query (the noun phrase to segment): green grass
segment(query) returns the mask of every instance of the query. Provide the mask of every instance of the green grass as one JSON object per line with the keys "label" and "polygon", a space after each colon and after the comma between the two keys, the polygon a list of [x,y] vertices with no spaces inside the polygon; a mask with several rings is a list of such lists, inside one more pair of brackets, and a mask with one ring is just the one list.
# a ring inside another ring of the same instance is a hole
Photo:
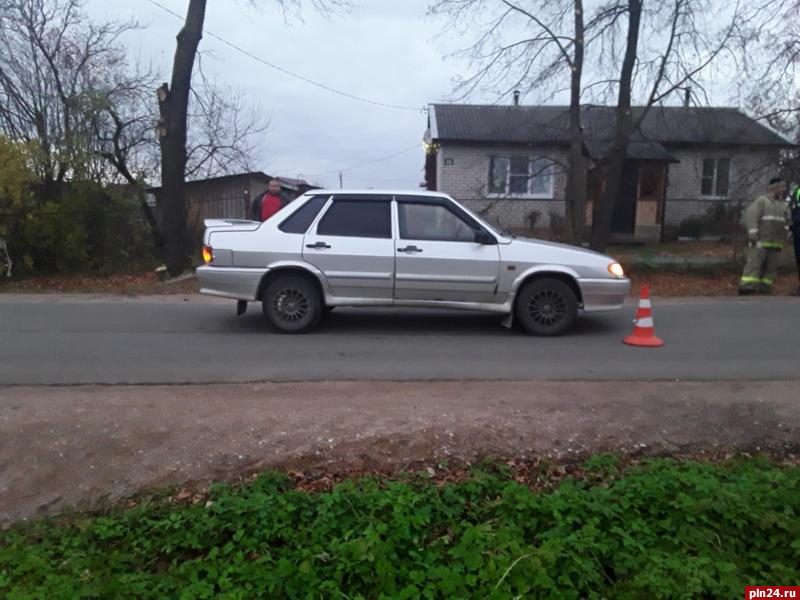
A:
{"label": "green grass", "polygon": [[720,465],[659,459],[620,471],[615,457],[599,456],[585,463],[580,480],[568,478],[552,490],[537,492],[516,482],[501,467],[473,473],[467,482],[441,485],[416,477],[405,481],[368,479],[336,486],[332,491],[314,494],[296,491],[286,477],[269,473],[243,488],[215,487],[209,503],[185,506],[155,501],[131,510],[33,523],[0,533],[0,598],[35,598],[421,598],[741,598],[746,584],[797,585],[800,581],[800,469],[757,460],[737,460]]}

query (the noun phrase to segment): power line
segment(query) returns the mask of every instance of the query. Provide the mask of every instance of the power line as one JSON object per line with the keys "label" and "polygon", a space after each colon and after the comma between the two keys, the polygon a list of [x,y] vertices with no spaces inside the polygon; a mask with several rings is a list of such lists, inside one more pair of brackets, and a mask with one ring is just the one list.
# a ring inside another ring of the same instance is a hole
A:
{"label": "power line", "polygon": [[[424,111],[425,107],[413,107],[391,104],[365,98],[337,89],[290,71],[284,68],[269,62],[260,57],[208,30],[204,28],[204,33],[250,58],[270,68],[278,71],[289,76],[327,91],[354,100],[372,105],[400,110],[415,111]],[[184,19],[181,15],[173,11],[156,0],[147,0],[152,4],[183,21]]]}
{"label": "power line", "polygon": [[310,178],[322,177],[328,175],[346,172],[372,165],[401,155],[416,149],[420,149],[420,144],[419,143],[394,153],[368,162],[359,164],[344,168],[332,170],[327,172],[314,174],[307,176]]}

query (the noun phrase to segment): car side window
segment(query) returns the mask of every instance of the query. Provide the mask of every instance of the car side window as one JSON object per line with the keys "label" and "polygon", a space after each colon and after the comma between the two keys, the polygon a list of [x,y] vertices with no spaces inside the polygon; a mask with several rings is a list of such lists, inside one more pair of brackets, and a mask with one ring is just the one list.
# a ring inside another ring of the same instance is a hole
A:
{"label": "car side window", "polygon": [[400,238],[414,240],[441,241],[470,242],[475,241],[475,231],[470,225],[446,207],[438,204],[406,203],[399,203],[399,218]]}
{"label": "car side window", "polygon": [[313,196],[279,225],[280,230],[287,233],[305,234],[307,230],[327,201],[330,196]]}
{"label": "car side window", "polygon": [[391,205],[389,201],[381,200],[355,199],[345,199],[335,198],[333,203],[320,220],[317,227],[317,235],[391,239]]}

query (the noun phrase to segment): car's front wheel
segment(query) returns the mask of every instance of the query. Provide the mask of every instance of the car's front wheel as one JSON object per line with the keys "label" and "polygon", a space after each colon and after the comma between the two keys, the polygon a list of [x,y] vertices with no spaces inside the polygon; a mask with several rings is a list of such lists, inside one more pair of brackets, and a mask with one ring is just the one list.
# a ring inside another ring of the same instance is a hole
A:
{"label": "car's front wheel", "polygon": [[524,330],[531,334],[542,336],[556,336],[567,332],[574,324],[577,318],[578,306],[578,300],[574,291],[568,284],[561,280],[554,278],[542,278],[525,285],[517,297],[515,307],[517,321]]}
{"label": "car's front wheel", "polygon": [[323,303],[318,290],[314,284],[304,277],[288,275],[276,279],[268,285],[262,300],[263,312],[270,324],[281,332],[290,333],[301,333],[311,330],[318,324],[323,314]]}

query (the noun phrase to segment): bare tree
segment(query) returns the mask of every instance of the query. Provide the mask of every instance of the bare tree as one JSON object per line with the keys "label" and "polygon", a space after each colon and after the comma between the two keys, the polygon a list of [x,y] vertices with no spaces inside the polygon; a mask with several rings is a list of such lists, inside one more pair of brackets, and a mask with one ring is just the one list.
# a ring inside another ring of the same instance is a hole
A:
{"label": "bare tree", "polygon": [[502,97],[517,89],[538,94],[547,100],[564,88],[569,89],[568,132],[569,146],[566,191],[567,238],[577,244],[582,241],[586,187],[587,160],[581,118],[582,80],[587,39],[615,16],[613,11],[600,11],[587,21],[583,0],[514,0],[439,0],[428,9],[431,14],[447,16],[453,25],[471,28],[476,14],[484,14],[480,34],[471,46],[456,55],[467,58],[475,72],[457,83],[457,91],[462,99],[477,91],[487,91]]}
{"label": "bare tree", "polygon": [[622,63],[619,82],[615,119],[614,138],[606,171],[606,184],[598,202],[594,206],[591,244],[596,249],[605,249],[608,242],[613,208],[621,187],[629,140],[633,129],[633,118],[631,108],[633,74],[637,54],[642,4],[641,0],[628,0],[628,22],[624,57]]}
{"label": "bare tree", "polygon": [[[158,118],[151,94],[159,79],[151,67],[130,64],[119,36],[137,27],[134,23],[94,23],[83,14],[81,0],[2,0],[0,26],[0,132],[12,140],[33,142],[37,150],[34,154],[43,199],[57,199],[66,180],[91,179],[103,184],[121,182],[131,185],[158,246],[163,246],[164,238],[156,216],[145,198],[146,187],[159,179],[158,139],[154,126]],[[218,175],[248,165],[258,148],[255,140],[265,131],[267,121],[244,103],[240,95],[202,78],[191,91],[188,130],[189,145],[186,177]]]}
{"label": "bare tree", "polygon": [[122,85],[116,85],[104,90],[97,90],[97,102],[91,114],[94,149],[95,154],[102,158],[107,166],[101,178],[105,181],[114,181],[118,179],[129,185],[134,192],[147,222],[157,248],[163,248],[165,241],[158,219],[146,198],[147,181],[152,181],[157,172],[157,149],[153,128],[154,116],[149,98],[157,77],[148,72],[137,72]]}
{"label": "bare tree", "polygon": [[66,177],[91,170],[91,152],[87,152],[87,136],[90,124],[87,113],[94,100],[93,90],[103,87],[103,77],[110,73],[118,73],[126,61],[118,43],[119,37],[135,25],[128,23],[110,23],[96,24],[83,19],[79,0],[6,0],[0,26],[0,130],[14,140],[35,141],[39,149],[37,165],[47,196],[56,197]]}
{"label": "bare tree", "polygon": [[[162,196],[165,202],[164,210],[166,237],[166,260],[168,271],[176,276],[189,264],[189,253],[187,233],[187,217],[185,191],[185,173],[188,160],[187,141],[187,126],[192,78],[200,41],[203,34],[207,0],[189,0],[184,24],[177,36],[177,45],[172,68],[171,83],[164,83],[157,89],[160,117],[158,130],[161,150],[161,168]],[[347,0],[309,0],[315,8],[326,12],[347,4]],[[275,0],[285,12],[299,10],[302,4],[301,0]],[[257,0],[252,0],[251,4],[258,5]]]}
{"label": "bare tree", "polygon": [[[757,2],[752,4],[748,10],[747,25],[741,37],[741,45],[737,97],[745,103],[750,113],[800,146],[800,88],[797,83],[800,72],[800,29],[796,26],[800,15],[800,0],[793,0],[781,3]],[[785,154],[783,168],[785,177],[795,182],[800,182],[800,153],[796,150]]]}
{"label": "bare tree", "polygon": [[[479,38],[461,56],[467,56],[473,73],[456,84],[462,98],[475,91],[494,92],[500,97],[516,87],[536,91],[545,101],[564,91],[570,91],[569,141],[570,145],[566,198],[573,240],[583,221],[581,203],[586,191],[586,155],[577,150],[584,140],[580,129],[581,103],[611,104],[616,107],[611,133],[604,151],[600,165],[606,180],[604,190],[593,208],[592,246],[602,249],[607,246],[615,201],[618,194],[631,136],[637,133],[650,108],[671,100],[675,91],[691,86],[700,102],[706,99],[707,74],[719,63],[742,57],[734,53],[747,23],[756,18],[744,10],[741,2],[726,3],[713,0],[670,0],[666,2],[645,2],[641,0],[611,0],[593,4],[589,15],[580,1],[539,2],[535,0],[439,0],[431,9],[434,14],[447,14],[470,30],[479,22]],[[787,2],[762,0],[764,14]],[[794,43],[785,43],[783,53],[793,57]]]}
{"label": "bare tree", "polygon": [[[613,210],[620,191],[631,137],[639,129],[651,108],[662,103],[677,90],[690,86],[700,98],[706,93],[703,76],[728,52],[733,52],[746,16],[739,2],[722,5],[711,0],[676,0],[651,5],[645,10],[643,0],[626,0],[613,6],[627,15],[624,43],[620,44],[618,27],[607,30],[609,48],[625,47],[621,64],[615,52],[604,52],[599,55],[598,70],[609,70],[618,64],[619,78],[607,89],[617,91],[613,140],[603,165],[605,186],[594,208],[591,242],[593,248],[604,251],[609,242]],[[645,99],[634,115],[631,98],[637,92]],[[639,39],[646,39],[649,43],[640,47]]]}
{"label": "bare tree", "polygon": [[173,63],[171,85],[165,82],[157,91],[160,117],[158,127],[161,156],[161,175],[164,223],[166,234],[166,265],[171,275],[179,275],[188,264],[187,218],[185,192],[185,172],[187,160],[187,126],[192,74],[199,43],[202,37],[207,0],[190,0],[184,25],[177,36],[177,46]]}
{"label": "bare tree", "polygon": [[198,61],[199,82],[192,87],[188,117],[186,179],[191,180],[218,176],[236,171],[248,171],[252,169],[253,158],[259,154],[262,148],[260,142],[269,126],[270,118],[257,106],[248,105],[240,92],[228,86],[221,85],[208,79],[202,69],[202,61]]}

